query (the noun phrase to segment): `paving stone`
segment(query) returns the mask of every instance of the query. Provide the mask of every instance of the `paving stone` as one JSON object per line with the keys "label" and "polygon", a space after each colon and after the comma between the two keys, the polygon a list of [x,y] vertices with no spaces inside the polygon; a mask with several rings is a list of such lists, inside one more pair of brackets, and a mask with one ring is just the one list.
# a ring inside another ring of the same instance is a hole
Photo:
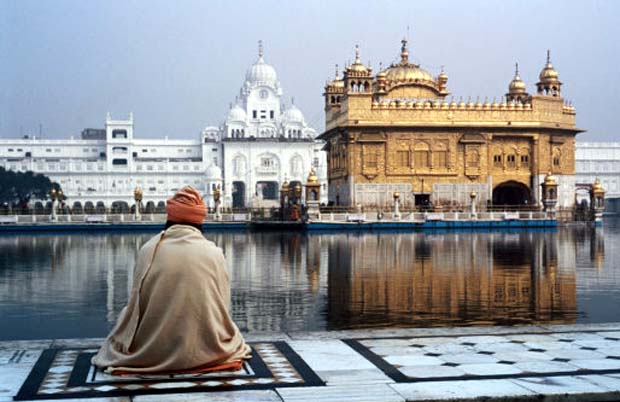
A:
{"label": "paving stone", "polygon": [[466,342],[467,343],[479,344],[490,343],[505,342],[506,337],[502,336],[480,335],[475,336],[465,336],[456,338],[455,342],[460,343]]}
{"label": "paving stone", "polygon": [[519,353],[528,351],[529,348],[524,346],[523,344],[519,344],[510,342],[501,342],[499,343],[481,344],[474,347],[475,351],[488,351],[497,353],[502,352],[515,352]]}
{"label": "paving stone", "polygon": [[476,400],[485,400],[489,398],[529,396],[535,396],[534,392],[518,385],[508,380],[460,380],[456,381],[447,381],[391,384],[390,386],[408,401],[454,400],[468,398],[476,398]]}
{"label": "paving stone", "polygon": [[582,350],[577,347],[570,348],[550,350],[545,352],[546,354],[555,358],[559,358],[563,359],[574,360],[578,359],[582,360],[589,359],[587,360],[604,359],[605,355],[597,351]]}
{"label": "paving stone", "polygon": [[10,364],[0,365],[0,397],[11,397],[15,395],[23,383],[30,372],[33,364],[24,363],[26,364]]}
{"label": "paving stone", "polygon": [[519,374],[523,371],[511,364],[505,364],[495,363],[493,364],[468,364],[460,365],[458,368],[462,370],[469,375],[480,375],[478,376],[493,375]]}
{"label": "paving stone", "polygon": [[[471,346],[458,344],[448,343],[444,343],[442,344],[437,344],[429,346],[426,346],[422,349],[426,352],[441,354],[453,354],[470,353],[474,353],[477,351]],[[484,344],[490,346],[495,344]]]}
{"label": "paving stone", "polygon": [[494,357],[499,360],[519,362],[536,361],[549,361],[553,359],[553,357],[545,353],[541,352],[535,352],[527,351],[525,352],[498,352],[492,355]]}
{"label": "paving stone", "polygon": [[363,340],[359,342],[370,348],[374,348],[375,347],[380,348],[384,347],[388,348],[393,347],[408,347],[413,341],[406,339],[371,339],[367,340]]}
{"label": "paving stone", "polygon": [[607,370],[620,369],[620,360],[614,359],[586,359],[584,360],[570,360],[570,364],[583,369],[594,370]]}
{"label": "paving stone", "polygon": [[474,353],[467,353],[463,354],[454,354],[444,355],[438,358],[446,362],[461,364],[489,363],[498,363],[498,358],[493,355],[489,355]]}
{"label": "paving stone", "polygon": [[526,361],[524,362],[517,362],[514,364],[515,368],[519,369],[525,373],[529,372],[534,373],[542,373],[565,372],[572,372],[578,370],[578,367],[565,362],[547,361]]}
{"label": "paving stone", "polygon": [[33,364],[37,361],[41,354],[41,350],[23,349],[0,349],[0,365],[9,364]]}
{"label": "paving stone", "polygon": [[412,378],[428,378],[449,377],[453,377],[464,376],[465,372],[459,367],[455,367],[440,365],[433,365],[429,366],[408,366],[400,367],[399,371],[406,376]]}
{"label": "paving stone", "polygon": [[74,348],[94,348],[98,349],[102,345],[105,340],[104,338],[80,338],[78,339],[61,339],[53,340],[51,347],[54,348],[65,348],[69,347]]}
{"label": "paving stone", "polygon": [[[128,397],[112,397],[108,398],[77,398],[65,399],[66,401],[73,402],[130,402],[132,398]],[[60,399],[37,399],[36,402],[58,402]],[[166,398],[169,396],[166,394]],[[0,402],[3,402],[0,398]],[[170,401],[175,401],[174,399]],[[169,399],[165,400],[169,401]]]}
{"label": "paving stone", "polygon": [[559,333],[551,334],[552,337],[562,340],[570,340],[575,341],[579,340],[584,341],[588,340],[591,341],[601,341],[606,339],[604,337],[595,333],[579,332],[573,332],[569,333]]}
{"label": "paving stone", "polygon": [[511,379],[512,382],[534,392],[545,395],[560,394],[600,393],[607,391],[607,388],[595,384],[577,376],[556,376],[552,377],[530,377]]}
{"label": "paving stone", "polygon": [[384,360],[391,364],[402,366],[418,366],[422,365],[427,366],[436,365],[440,365],[444,363],[444,361],[436,357],[419,355],[398,355],[396,356],[388,356],[384,357]]}
{"label": "paving stone", "polygon": [[393,346],[389,347],[387,346],[379,347],[375,347],[371,348],[371,351],[376,354],[381,356],[394,355],[423,355],[425,351],[420,348],[415,347],[411,347],[408,345],[403,345],[401,346]]}
{"label": "paving stone", "polygon": [[14,341],[0,341],[0,349],[13,349],[42,350],[50,347],[53,341],[51,340],[18,340]]}
{"label": "paving stone", "polygon": [[405,402],[405,398],[398,393],[387,384],[373,384],[371,385],[364,385],[316,387],[292,388],[276,388],[277,392],[284,402],[306,402],[310,401],[317,402],[340,402],[344,401],[351,402]]}
{"label": "paving stone", "polygon": [[518,334],[516,335],[506,335],[505,338],[509,340],[523,341],[524,343],[531,342],[554,342],[558,340],[551,335],[543,334]]}
{"label": "paving stone", "polygon": [[348,370],[352,368],[359,369],[371,369],[376,367],[366,359],[340,340],[299,340],[287,342],[304,360],[314,371]]}
{"label": "paving stone", "polygon": [[315,373],[324,380],[328,386],[341,385],[385,383],[390,383],[394,382],[391,378],[387,377],[382,371],[377,368],[372,369],[357,370],[355,369],[345,370],[319,371]]}
{"label": "paving stone", "polygon": [[217,402],[281,402],[282,400],[274,390],[248,390],[246,391],[218,392],[200,393],[171,394],[161,395],[146,395],[133,397],[133,402],[159,402],[163,401],[170,402],[200,402],[204,401]]}

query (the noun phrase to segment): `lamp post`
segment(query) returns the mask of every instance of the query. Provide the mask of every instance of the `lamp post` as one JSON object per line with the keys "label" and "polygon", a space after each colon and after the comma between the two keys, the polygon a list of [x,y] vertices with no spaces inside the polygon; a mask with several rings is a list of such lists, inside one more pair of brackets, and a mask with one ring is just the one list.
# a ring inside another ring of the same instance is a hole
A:
{"label": "lamp post", "polygon": [[394,208],[393,219],[398,220],[400,220],[401,216],[399,209],[400,200],[400,196],[399,192],[394,192],[393,195],[394,204]]}
{"label": "lamp post", "polygon": [[50,221],[56,221],[57,219],[57,213],[56,211],[58,203],[57,199],[60,195],[61,194],[57,194],[56,189],[52,187],[50,191],[50,198],[52,201],[52,206],[51,210]]}
{"label": "lamp post", "polygon": [[219,184],[218,184],[213,192],[213,196],[215,211],[215,220],[218,221],[221,219],[221,189]]}
{"label": "lamp post", "polygon": [[471,202],[470,207],[470,215],[471,219],[477,219],[476,208],[475,200],[476,202],[477,193],[473,191],[470,194],[470,198]]}
{"label": "lamp post", "polygon": [[142,189],[138,186],[137,186],[134,191],[135,208],[134,215],[134,220],[138,221],[141,220],[141,204],[143,197],[143,193]]}

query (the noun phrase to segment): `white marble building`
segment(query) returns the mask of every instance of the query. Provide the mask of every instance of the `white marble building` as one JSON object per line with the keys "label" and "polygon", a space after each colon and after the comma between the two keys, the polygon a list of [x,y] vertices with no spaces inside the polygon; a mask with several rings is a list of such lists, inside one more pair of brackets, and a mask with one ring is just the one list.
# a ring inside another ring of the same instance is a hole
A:
{"label": "white marble building", "polygon": [[620,198],[620,142],[577,142],[575,159],[576,165],[576,172],[575,179],[577,185],[582,184],[591,184],[598,178],[606,192],[605,198]]}
{"label": "white marble building", "polygon": [[184,185],[191,185],[203,192],[206,201],[212,206],[212,192],[218,184],[222,185],[224,206],[271,206],[277,204],[279,189],[284,180],[304,182],[313,165],[323,188],[322,201],[326,203],[326,158],[320,141],[315,140],[316,131],[308,126],[301,111],[292,104],[284,109],[281,89],[275,69],[265,62],[260,48],[258,60],[248,70],[236,104],[231,108],[224,124],[218,127],[207,127],[195,140],[147,139],[134,138],[134,121],[131,113],[128,119],[113,119],[108,113],[104,129],[93,135],[85,135],[86,129],[80,139],[57,140],[32,138],[12,139],[0,139],[0,166],[10,170],[42,173],[61,185],[70,206],[95,207],[129,206],[133,204],[133,191],[138,185],[144,190],[143,204],[150,208],[163,207],[165,200]]}

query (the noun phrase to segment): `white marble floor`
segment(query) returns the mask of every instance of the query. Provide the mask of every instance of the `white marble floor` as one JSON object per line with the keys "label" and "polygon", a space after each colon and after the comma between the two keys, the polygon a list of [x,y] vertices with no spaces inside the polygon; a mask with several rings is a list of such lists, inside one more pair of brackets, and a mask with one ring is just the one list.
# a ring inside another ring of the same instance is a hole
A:
{"label": "white marble floor", "polygon": [[[247,337],[251,342],[280,342],[285,344],[324,385],[306,386],[300,381],[270,386],[268,377],[256,379],[255,383],[266,385],[261,389],[243,389],[245,375],[230,381],[229,391],[205,392],[202,387],[196,392],[184,392],[173,385],[169,393],[151,394],[147,391],[137,394],[128,391],[140,388],[127,386],[127,395],[101,393],[92,398],[70,400],[127,402],[170,401],[368,401],[495,400],[601,400],[620,400],[620,323],[596,325],[400,329],[280,334],[253,334]],[[51,349],[70,349],[97,347],[103,339],[74,339],[0,342],[0,402],[13,401],[37,361]],[[265,358],[270,362],[279,351],[271,351],[267,345]],[[169,385],[161,383],[150,387],[161,392]],[[62,383],[61,374],[51,370],[53,380]],[[278,355],[274,364],[281,364],[282,357]],[[44,394],[36,394],[37,400],[44,400]],[[104,390],[116,387],[103,385]],[[284,382],[285,377],[273,375]]]}

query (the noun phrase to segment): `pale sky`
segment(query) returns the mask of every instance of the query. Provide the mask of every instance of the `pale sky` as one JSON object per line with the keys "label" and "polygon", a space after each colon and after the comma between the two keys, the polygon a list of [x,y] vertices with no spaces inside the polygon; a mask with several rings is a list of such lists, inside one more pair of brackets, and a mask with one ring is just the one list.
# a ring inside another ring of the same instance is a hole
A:
{"label": "pale sky", "polygon": [[620,111],[616,97],[620,92],[620,1],[420,1],[262,1],[144,0],[0,0],[0,138],[19,137],[20,133],[37,135],[42,124],[44,138],[77,138],[84,127],[103,128],[106,111],[119,118],[134,112],[136,138],[196,138],[206,125],[221,125],[244,79],[246,69],[257,59],[257,40],[264,40],[265,60],[275,67],[288,104],[292,96],[309,124],[320,132],[325,127],[322,92],[326,80],[333,78],[334,64],[353,60],[354,46],[359,43],[363,63],[370,61],[375,70],[398,59],[401,40],[410,26],[410,58],[436,76],[442,65],[449,76],[448,87],[455,99],[501,99],[514,73],[514,63],[518,61],[522,77],[532,94],[548,48],[563,85],[563,96],[577,108],[577,126],[588,131],[577,138],[583,141],[619,141],[616,118]]}

